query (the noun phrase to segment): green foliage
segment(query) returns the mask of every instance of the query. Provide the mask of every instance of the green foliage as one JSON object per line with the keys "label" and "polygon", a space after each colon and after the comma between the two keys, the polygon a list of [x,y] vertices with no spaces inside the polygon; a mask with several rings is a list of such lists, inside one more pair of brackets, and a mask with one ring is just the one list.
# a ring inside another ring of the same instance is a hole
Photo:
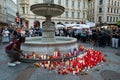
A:
{"label": "green foliage", "polygon": [[118,27],[120,27],[120,18],[117,22]]}

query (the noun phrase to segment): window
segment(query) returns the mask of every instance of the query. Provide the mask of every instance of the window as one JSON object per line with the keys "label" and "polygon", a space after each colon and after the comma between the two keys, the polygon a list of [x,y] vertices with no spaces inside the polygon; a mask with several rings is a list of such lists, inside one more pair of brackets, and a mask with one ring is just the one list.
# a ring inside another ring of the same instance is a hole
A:
{"label": "window", "polygon": [[92,3],[90,3],[89,8],[92,8]]}
{"label": "window", "polygon": [[108,8],[108,13],[109,11],[109,6]]}
{"label": "window", "polygon": [[92,17],[92,22],[94,22],[94,17]]}
{"label": "window", "polygon": [[107,16],[107,20],[109,23],[109,16]]}
{"label": "window", "polygon": [[25,13],[25,7],[22,7],[23,13],[24,15]]}
{"label": "window", "polygon": [[68,0],[66,0],[66,5],[68,8]]}
{"label": "window", "polygon": [[119,9],[117,9],[117,13],[119,13]]}
{"label": "window", "polygon": [[113,9],[114,8],[111,8],[111,14]]}
{"label": "window", "polygon": [[85,1],[83,5],[84,7],[82,8],[85,8]]}
{"label": "window", "polygon": [[28,13],[28,6],[27,8],[27,15]]}
{"label": "window", "polygon": [[118,17],[116,17],[116,22],[118,19]]}
{"label": "window", "polygon": [[110,5],[110,0],[109,0],[108,5]]}
{"label": "window", "polygon": [[80,0],[78,3],[78,8],[80,8]]}
{"label": "window", "polygon": [[72,1],[72,6],[74,9],[74,1]]}
{"label": "window", "polygon": [[99,13],[102,13],[102,8],[99,8]]}
{"label": "window", "polygon": [[54,4],[54,0],[43,0],[43,3],[49,3]]}
{"label": "window", "polygon": [[112,1],[112,6],[113,4],[113,0]]}
{"label": "window", "polygon": [[114,10],[114,13],[116,13],[116,7]]}
{"label": "window", "polygon": [[85,13],[83,13],[83,18],[85,18]]}
{"label": "window", "polygon": [[116,7],[116,0],[114,4]]}
{"label": "window", "polygon": [[2,6],[0,3],[0,8],[1,10]]}
{"label": "window", "polygon": [[99,0],[99,4],[102,5],[103,4],[103,0]]}
{"label": "window", "polygon": [[61,5],[61,0],[58,0],[58,4]]}
{"label": "window", "polygon": [[102,17],[100,15],[98,20],[99,20],[100,23],[102,21]]}
{"label": "window", "polygon": [[51,3],[54,4],[54,0],[51,0]]}
{"label": "window", "polygon": [[78,19],[80,19],[80,12],[78,12],[78,16],[77,14]]}
{"label": "window", "polygon": [[72,18],[74,18],[74,12],[72,12]]}
{"label": "window", "polygon": [[112,17],[110,17],[110,22],[112,22]]}
{"label": "window", "polygon": [[93,8],[95,6],[95,2],[93,2]]}
{"label": "window", "polygon": [[113,17],[113,22],[115,22],[115,17]]}
{"label": "window", "polygon": [[65,14],[68,19],[68,11],[66,11]]}
{"label": "window", "polygon": [[94,11],[93,9],[93,13],[94,15]]}

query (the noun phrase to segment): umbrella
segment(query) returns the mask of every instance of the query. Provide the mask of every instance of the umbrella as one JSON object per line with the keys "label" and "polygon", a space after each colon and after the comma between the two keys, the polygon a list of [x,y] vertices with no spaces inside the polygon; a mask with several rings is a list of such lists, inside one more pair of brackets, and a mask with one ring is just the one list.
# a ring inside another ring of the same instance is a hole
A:
{"label": "umbrella", "polygon": [[80,24],[80,27],[83,28],[90,28],[88,25],[84,24]]}
{"label": "umbrella", "polygon": [[65,28],[65,26],[60,24],[58,24],[54,27],[57,29]]}

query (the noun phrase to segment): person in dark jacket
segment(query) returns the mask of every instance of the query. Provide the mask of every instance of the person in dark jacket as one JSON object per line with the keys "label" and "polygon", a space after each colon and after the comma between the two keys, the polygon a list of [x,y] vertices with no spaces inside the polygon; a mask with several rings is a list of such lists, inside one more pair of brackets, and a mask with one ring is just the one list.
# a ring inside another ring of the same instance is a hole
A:
{"label": "person in dark jacket", "polygon": [[16,64],[20,64],[19,59],[21,55],[25,56],[24,55],[22,52],[21,48],[21,44],[25,42],[25,37],[20,37],[19,39],[9,44],[5,47],[5,52],[6,52],[8,56],[11,60],[8,64],[8,66],[16,66]]}

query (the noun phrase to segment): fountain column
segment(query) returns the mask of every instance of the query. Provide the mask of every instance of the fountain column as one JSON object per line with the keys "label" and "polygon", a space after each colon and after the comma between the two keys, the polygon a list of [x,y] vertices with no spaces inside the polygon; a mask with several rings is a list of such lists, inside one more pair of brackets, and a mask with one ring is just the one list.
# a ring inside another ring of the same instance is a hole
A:
{"label": "fountain column", "polygon": [[51,16],[45,16],[46,18],[45,23],[43,27],[42,41],[46,42],[50,42],[55,41],[55,26],[51,21]]}
{"label": "fountain column", "polygon": [[[46,18],[45,23],[44,22],[42,27],[43,29],[42,39],[41,37],[34,37],[26,38],[26,40],[24,44],[22,45],[22,49],[25,51],[31,52],[33,51],[37,53],[42,54],[46,53],[50,54],[56,50],[57,49],[66,53],[71,49],[76,48],[77,48],[77,44],[76,43],[77,39],[69,37],[70,38],[66,37],[55,37],[55,25],[51,20],[52,17],[58,16],[62,14],[64,12],[65,8],[62,6],[55,4],[51,4],[48,2],[49,3],[45,3],[35,4],[30,7],[31,10],[34,14],[45,17]],[[47,0],[45,1],[49,1],[51,0]]]}

